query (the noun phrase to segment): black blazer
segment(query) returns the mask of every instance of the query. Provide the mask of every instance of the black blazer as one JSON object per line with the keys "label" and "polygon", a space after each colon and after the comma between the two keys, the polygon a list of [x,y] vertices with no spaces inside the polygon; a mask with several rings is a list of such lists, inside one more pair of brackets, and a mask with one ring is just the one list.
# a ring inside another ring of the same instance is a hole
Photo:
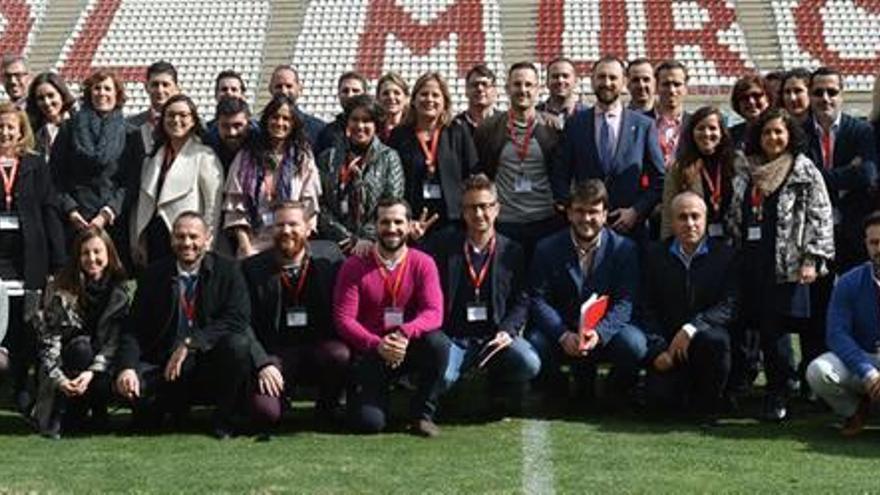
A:
{"label": "black blazer", "polygon": [[[273,248],[242,261],[242,270],[248,289],[252,311],[251,316],[251,326],[257,339],[252,344],[251,353],[256,367],[260,368],[268,364],[267,353],[274,354],[281,345],[281,330],[278,326],[282,316],[282,290],[279,272],[278,254]],[[337,272],[344,258],[336,244],[330,241],[310,241],[310,266],[306,285],[317,284],[317,288],[313,292],[319,300],[309,308],[309,331],[305,338],[311,342],[336,336],[333,324],[331,310],[333,287]]]}
{"label": "black blazer", "polygon": [[[179,294],[176,258],[170,257],[151,264],[138,279],[137,289],[128,320],[121,333],[117,356],[119,369],[134,369],[140,361],[159,365],[163,364],[185,336],[178,334]],[[235,261],[208,252],[202,262],[196,306],[196,324],[191,335],[192,341],[191,347],[199,351],[209,351],[219,339],[228,334],[246,334],[250,318],[250,306],[245,281]]]}
{"label": "black blazer", "polygon": [[664,350],[684,324],[690,323],[699,330],[714,328],[729,329],[736,315],[739,291],[738,260],[734,249],[726,244],[710,239],[707,244],[708,253],[693,258],[689,271],[677,256],[670,251],[674,238],[661,243],[656,242],[649,245],[643,259],[642,302],[642,322],[649,339],[649,355],[651,360]]}
{"label": "black blazer", "polygon": [[[439,177],[448,218],[440,219],[442,224],[446,221],[461,219],[462,182],[470,175],[477,172],[478,157],[471,135],[460,122],[454,121],[441,131],[438,147],[438,162]],[[415,215],[420,214],[423,206],[422,175],[417,172],[422,167],[417,167],[415,163],[423,163],[424,157],[413,125],[395,127],[388,144],[398,152],[405,173],[405,197],[410,204]]]}
{"label": "black blazer", "polygon": [[[492,261],[490,280],[492,295],[493,320],[500,330],[504,330],[514,336],[521,334],[528,317],[528,297],[526,291],[526,263],[523,251],[517,243],[500,234],[496,234],[496,252]],[[463,249],[466,233],[460,228],[450,227],[431,238],[424,247],[434,258],[437,264],[446,303],[444,322],[453,321],[449,315],[463,313],[467,309],[463,307],[452,307],[456,299],[456,292],[466,268]]]}
{"label": "black blazer", "polygon": [[40,289],[44,287],[48,275],[64,266],[66,249],[63,226],[58,211],[57,195],[53,186],[49,169],[43,157],[35,154],[26,154],[20,158],[19,172],[14,187],[14,199],[18,212],[23,244],[23,268],[25,289]]}

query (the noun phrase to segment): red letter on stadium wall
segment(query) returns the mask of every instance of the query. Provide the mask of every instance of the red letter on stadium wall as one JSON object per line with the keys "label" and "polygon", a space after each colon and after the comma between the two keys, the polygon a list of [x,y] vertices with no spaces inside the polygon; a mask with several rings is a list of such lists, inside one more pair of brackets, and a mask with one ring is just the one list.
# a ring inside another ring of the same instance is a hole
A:
{"label": "red letter on stadium wall", "polygon": [[6,19],[6,28],[0,40],[0,53],[21,55],[25,48],[27,41],[28,35],[32,29],[33,21],[30,17],[30,8],[26,1],[22,0],[11,0],[0,2],[0,15]]}
{"label": "red letter on stadium wall", "polygon": [[472,64],[477,61],[481,62],[485,60],[485,35],[482,24],[483,16],[483,8],[481,0],[458,0],[439,15],[435,21],[429,24],[423,24],[417,21],[393,0],[371,0],[367,9],[365,27],[359,39],[356,69],[369,79],[376,79],[381,76],[384,60],[385,42],[388,34],[393,34],[411,49],[415,55],[425,56],[431,49],[454,33],[458,33],[457,64],[458,76],[464,77]]}
{"label": "red letter on stadium wall", "polygon": [[[829,47],[825,37],[824,28],[824,21],[819,10],[826,6],[827,0],[803,0],[792,9],[795,22],[796,35],[800,48],[814,58],[819,60],[822,64],[834,67],[842,73],[849,75],[873,75],[880,71],[880,53],[869,59],[843,58],[840,54]],[[872,13],[880,15],[880,10],[876,1],[868,0],[852,0],[855,5]]]}
{"label": "red letter on stadium wall", "polygon": [[[123,0],[98,0],[85,22],[82,30],[77,37],[61,70],[62,75],[69,80],[84,80],[97,68],[92,65],[94,57],[102,41],[107,34],[117,11]],[[131,81],[144,82],[146,67],[134,66],[123,66],[121,67],[107,67],[115,72],[123,81]]]}
{"label": "red letter on stadium wall", "polygon": [[673,0],[652,0],[644,3],[648,29],[646,35],[647,58],[654,60],[675,59],[675,46],[696,45],[700,47],[703,60],[714,61],[719,75],[737,77],[749,70],[741,58],[739,53],[718,41],[718,32],[728,30],[736,19],[735,10],[726,6],[725,2],[716,0],[694,0],[699,6],[707,11],[709,19],[699,30],[682,30],[675,27],[673,12]]}
{"label": "red letter on stadium wall", "polygon": [[[536,48],[536,53],[538,60],[541,64],[547,65],[555,58],[568,55],[563,52],[562,39],[565,26],[564,9],[566,0],[541,0],[538,13],[538,26]],[[599,5],[601,28],[599,35],[600,47],[599,54],[614,54],[623,58],[627,58],[626,33],[629,25],[625,0],[603,0]],[[578,73],[583,74],[589,72],[593,61],[583,60],[574,60]]]}

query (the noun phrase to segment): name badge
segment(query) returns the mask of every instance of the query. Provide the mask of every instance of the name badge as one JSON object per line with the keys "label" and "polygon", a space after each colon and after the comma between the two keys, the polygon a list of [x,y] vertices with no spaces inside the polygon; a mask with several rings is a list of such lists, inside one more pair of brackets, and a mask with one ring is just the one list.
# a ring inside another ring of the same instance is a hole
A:
{"label": "name badge", "polygon": [[514,193],[528,193],[533,191],[532,182],[529,177],[524,174],[520,174],[515,178],[514,185]]}
{"label": "name badge", "polygon": [[402,308],[392,307],[386,307],[384,310],[384,325],[385,329],[389,329],[394,328],[401,326],[404,322],[404,316]]}
{"label": "name badge", "polygon": [[274,223],[274,213],[272,212],[266,212],[261,214],[261,218],[263,226],[272,226]]}
{"label": "name badge", "polygon": [[423,199],[442,199],[442,193],[441,188],[439,183],[427,182],[423,182]]}
{"label": "name badge", "polygon": [[20,229],[19,217],[14,214],[2,214],[0,217],[0,231],[16,231]]}
{"label": "name badge", "polygon": [[349,207],[348,200],[344,199],[340,201],[339,206],[340,214],[345,216],[349,214]]}
{"label": "name badge", "polygon": [[468,303],[466,309],[466,316],[468,322],[484,322],[488,320],[488,306],[484,303],[478,303],[474,302],[472,303]]}
{"label": "name badge", "polygon": [[708,233],[709,237],[721,237],[724,235],[724,231],[723,226],[719,223],[712,223],[708,225]]}
{"label": "name badge", "polygon": [[760,226],[749,226],[747,233],[747,241],[757,241],[761,239],[762,235]]}
{"label": "name badge", "polygon": [[297,306],[289,308],[286,313],[286,324],[288,328],[301,328],[308,325],[308,314],[306,308]]}
{"label": "name badge", "polygon": [[833,225],[837,226],[838,225],[842,224],[843,220],[843,216],[841,211],[836,207],[834,207],[832,211],[833,217]]}

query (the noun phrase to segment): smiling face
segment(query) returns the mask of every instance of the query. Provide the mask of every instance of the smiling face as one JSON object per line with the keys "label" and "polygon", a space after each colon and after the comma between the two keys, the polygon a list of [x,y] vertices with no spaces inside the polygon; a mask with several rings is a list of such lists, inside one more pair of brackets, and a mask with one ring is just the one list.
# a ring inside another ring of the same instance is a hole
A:
{"label": "smiling face", "polygon": [[404,111],[409,103],[409,99],[406,95],[402,88],[392,81],[386,80],[379,89],[378,101],[387,114],[392,115],[399,115]]}
{"label": "smiling face", "polygon": [[9,98],[14,102],[26,97],[28,88],[31,80],[30,74],[23,62],[19,60],[11,63],[4,69],[3,76],[3,82],[4,88]]}
{"label": "smiling face", "polygon": [[797,118],[801,118],[806,115],[810,108],[810,98],[809,94],[808,81],[795,77],[791,77],[785,81],[782,91],[782,97],[784,109]]}
{"label": "smiling face", "polygon": [[388,253],[395,253],[405,245],[406,239],[409,234],[410,226],[407,216],[405,206],[400,204],[396,204],[388,207],[379,207],[377,213],[377,226],[378,242],[381,248]]}
{"label": "smiling face", "polygon": [[91,105],[96,112],[103,114],[108,113],[114,110],[117,104],[117,89],[112,78],[108,77],[94,84],[91,88]]}
{"label": "smiling face", "polygon": [[301,208],[293,208],[283,207],[275,211],[274,218],[274,244],[283,257],[287,259],[292,259],[304,249],[308,235],[308,224],[305,218],[305,211]]}
{"label": "smiling face", "polygon": [[539,87],[537,74],[532,70],[528,68],[520,68],[511,73],[506,86],[510,101],[510,105],[521,112],[532,108],[536,105]]}
{"label": "smiling face", "polygon": [[618,99],[622,89],[623,81],[623,67],[616,61],[608,61],[597,64],[592,75],[592,84],[597,100],[606,106],[613,105]]}
{"label": "smiling face", "polygon": [[497,89],[494,82],[490,78],[474,72],[467,81],[465,91],[469,108],[482,109],[494,106],[497,99]]}
{"label": "smiling face", "polygon": [[157,111],[173,96],[179,93],[179,88],[172,75],[167,73],[156,73],[151,75],[146,84],[146,88],[152,108]]}
{"label": "smiling face", "polygon": [[429,121],[436,121],[440,119],[446,111],[446,105],[443,93],[438,82],[433,79],[429,79],[421,86],[415,96],[415,108],[419,117]]}
{"label": "smiling face", "polygon": [[286,140],[293,130],[293,116],[292,109],[286,104],[282,104],[269,118],[267,128],[268,134],[271,140],[277,142]]}
{"label": "smiling face", "polygon": [[639,108],[649,108],[652,106],[655,94],[655,80],[653,72],[653,68],[650,63],[641,63],[629,67],[627,82],[627,88],[631,98],[632,103]]}
{"label": "smiling face", "polygon": [[215,99],[218,101],[225,97],[230,97],[244,99],[244,92],[241,81],[235,77],[226,77],[221,79],[217,84],[217,87],[215,93]]}
{"label": "smiling face", "polygon": [[173,140],[182,140],[188,138],[195,126],[195,118],[188,104],[183,101],[177,101],[165,107],[163,122],[164,129],[169,138]]}
{"label": "smiling face", "polygon": [[833,122],[840,113],[843,101],[842,88],[839,76],[835,75],[821,75],[813,78],[810,93],[810,101],[812,110],[817,118],[821,122]]}
{"label": "smiling face", "polygon": [[296,101],[300,95],[301,91],[301,86],[294,71],[290,69],[283,68],[275,72],[272,77],[270,84],[270,93],[274,96],[281,94],[285,95]]}
{"label": "smiling face", "polygon": [[56,122],[60,120],[63,109],[63,98],[60,92],[49,82],[40,84],[35,90],[36,100],[38,108],[46,120],[50,122]]}
{"label": "smiling face", "polygon": [[784,120],[780,118],[768,120],[764,125],[761,132],[761,148],[764,155],[767,160],[772,160],[777,158],[787,151],[789,143],[789,132]]}
{"label": "smiling face", "polygon": [[717,114],[710,114],[694,125],[693,135],[694,141],[701,154],[708,156],[713,155],[722,137],[722,133],[721,122]]}
{"label": "smiling face", "polygon": [[566,100],[572,96],[575,86],[577,77],[575,69],[573,65],[566,61],[557,61],[548,68],[547,73],[548,78],[547,85],[551,97],[561,100]]}
{"label": "smiling face", "polygon": [[753,85],[739,96],[739,112],[744,119],[749,122],[755,122],[764,110],[768,109],[769,103],[769,99],[761,86]]}
{"label": "smiling face", "polygon": [[702,199],[695,194],[682,194],[674,199],[672,203],[673,219],[672,225],[674,233],[677,239],[686,250],[690,251],[698,245],[704,237],[706,228],[706,206]]}
{"label": "smiling face", "polygon": [[81,244],[79,256],[79,263],[80,269],[86,278],[93,280],[101,280],[109,262],[109,256],[107,247],[103,240],[99,237],[95,236]]}
{"label": "smiling face", "polygon": [[177,220],[174,225],[171,242],[172,248],[178,261],[182,266],[191,266],[198,262],[205,253],[210,242],[210,238],[207,227],[203,221],[198,218],[192,217],[186,217]]}
{"label": "smiling face", "polygon": [[567,209],[567,215],[572,231],[577,239],[581,242],[587,244],[593,242],[600,233],[607,220],[607,208],[600,202],[593,204],[580,201],[573,201]]}
{"label": "smiling face", "polygon": [[22,138],[21,124],[19,116],[14,113],[4,113],[0,115],[0,155],[10,157],[17,155],[18,151],[18,147]]}
{"label": "smiling face", "polygon": [[363,148],[369,145],[372,141],[376,134],[376,125],[367,109],[362,107],[357,107],[351,112],[347,121],[346,133],[354,146]]}
{"label": "smiling face", "polygon": [[490,231],[494,228],[495,222],[500,210],[497,198],[489,189],[473,189],[465,192],[462,198],[462,204],[463,208],[462,215],[469,234],[473,235]]}
{"label": "smiling face", "polygon": [[366,89],[361,81],[356,78],[347,78],[340,82],[338,89],[337,96],[341,107],[345,107],[346,103],[352,98],[357,95],[364,94]]}

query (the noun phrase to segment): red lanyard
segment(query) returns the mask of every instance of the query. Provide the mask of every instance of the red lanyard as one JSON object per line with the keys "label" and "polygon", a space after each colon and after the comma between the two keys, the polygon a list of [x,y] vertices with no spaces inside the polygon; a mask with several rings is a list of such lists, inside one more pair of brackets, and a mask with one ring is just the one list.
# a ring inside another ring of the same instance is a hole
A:
{"label": "red lanyard", "polygon": [[826,170],[831,169],[833,165],[833,155],[832,157],[833,150],[832,135],[830,130],[827,132],[822,131],[821,144],[822,151],[823,157],[823,165]]}
{"label": "red lanyard", "polygon": [[488,253],[479,273],[477,273],[472,263],[467,240],[464,244],[464,253],[470,279],[475,289],[475,294],[478,300],[479,299],[480,289],[488,273],[490,265],[495,253],[496,245],[496,239],[494,236],[490,242],[488,248]]}
{"label": "red lanyard", "polygon": [[[3,159],[3,163],[0,166],[0,173],[2,176],[4,183],[4,188],[6,207],[7,211],[12,209],[13,195],[13,191],[19,167],[19,159]],[[12,162],[11,167],[6,165],[10,162]]]}
{"label": "red lanyard", "polygon": [[350,182],[352,174],[352,168],[359,165],[365,158],[361,156],[359,157],[353,157],[349,159],[346,159],[343,165],[339,171],[339,179],[340,185],[345,186]]}
{"label": "red lanyard", "polygon": [[722,173],[721,166],[718,165],[714,178],[711,178],[704,163],[701,168],[701,173],[707,184],[710,194],[710,199],[715,215],[719,215],[722,198]]}
{"label": "red lanyard", "polygon": [[182,288],[180,296],[180,301],[181,307],[187,320],[188,325],[190,328],[194,325],[196,314],[196,304],[201,286],[197,285],[193,293],[192,299],[187,299],[186,294],[186,290]]}
{"label": "red lanyard", "polygon": [[306,257],[303,263],[300,275],[298,279],[296,287],[294,288],[289,275],[285,270],[281,270],[281,281],[293,303],[299,305],[301,296],[310,267],[310,262],[308,257]]}
{"label": "red lanyard", "polygon": [[751,205],[753,214],[757,222],[761,222],[763,217],[763,202],[764,198],[763,195],[756,186],[753,186],[751,196]]}
{"label": "red lanyard", "polygon": [[532,117],[527,120],[525,132],[522,141],[518,141],[513,113],[509,111],[508,116],[508,133],[521,163],[524,161],[528,155],[530,144],[535,126],[535,118]]}
{"label": "red lanyard", "polygon": [[429,175],[433,176],[436,170],[436,160],[439,141],[441,131],[441,127],[437,127],[433,132],[430,139],[430,146],[429,144],[429,140],[423,138],[421,134],[417,132],[417,139],[425,158],[425,164]]}
{"label": "red lanyard", "polygon": [[385,287],[386,292],[390,295],[392,307],[397,307],[397,298],[401,287],[409,252],[405,253],[396,270],[396,274],[393,280],[392,279],[389,272],[384,263],[376,252],[377,251],[373,251],[374,257],[380,271]]}

